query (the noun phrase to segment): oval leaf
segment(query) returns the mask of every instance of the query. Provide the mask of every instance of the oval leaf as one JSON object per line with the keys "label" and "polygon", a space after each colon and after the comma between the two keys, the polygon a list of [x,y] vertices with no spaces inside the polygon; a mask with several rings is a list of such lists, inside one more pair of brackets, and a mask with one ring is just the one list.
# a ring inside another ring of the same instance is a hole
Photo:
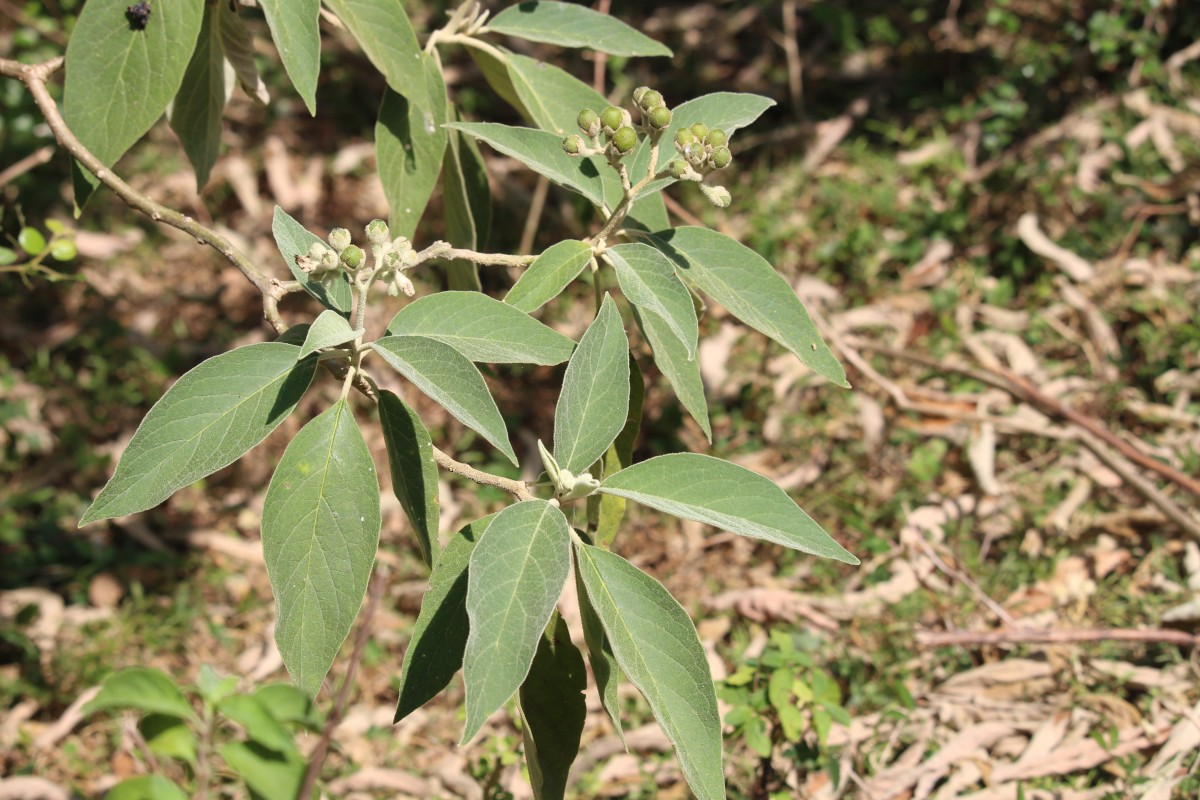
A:
{"label": "oval leaf", "polygon": [[306,291],[323,305],[349,318],[353,306],[352,293],[347,277],[341,272],[332,285],[326,286],[311,279],[297,264],[297,257],[307,255],[312,243],[326,244],[323,240],[307,230],[277,205],[273,215],[272,232],[281,255],[295,279],[300,282]]}
{"label": "oval leaf", "polygon": [[254,57],[254,43],[250,31],[238,13],[241,6],[235,6],[233,10],[226,6],[220,17],[220,39],[225,58],[232,69],[240,86],[248,96],[265,105],[271,100],[265,84],[260,75]]}
{"label": "oval leaf", "polygon": [[389,221],[392,235],[412,238],[437,183],[447,145],[447,133],[441,124],[446,118],[446,92],[439,63],[430,56],[422,55],[421,60],[424,87],[420,91],[425,94],[432,108],[427,111],[407,97],[390,89],[385,92],[375,129],[377,169],[389,207]]}
{"label": "oval leaf", "polygon": [[181,86],[171,105],[169,120],[196,174],[197,192],[201,191],[207,182],[212,165],[217,161],[223,124],[223,112],[231,87],[226,86],[224,53],[221,39],[222,15],[236,15],[222,2],[207,7],[195,49],[187,66]]}
{"label": "oval leaf", "polygon": [[[600,463],[600,472],[594,476],[602,480],[631,465],[634,448],[640,429],[644,397],[644,380],[637,362],[631,355],[629,360],[630,378],[630,401],[625,425],[613,444],[609,447]],[[593,542],[602,548],[608,549],[624,516],[626,505],[624,498],[596,493],[587,498],[588,529],[593,535]]]}
{"label": "oval leaf", "polygon": [[264,500],[262,528],[263,553],[277,605],[276,639],[281,655],[297,687],[315,697],[351,626],[365,594],[377,548],[381,521],[378,484],[371,455],[344,399],[308,423],[288,445],[273,475]]}
{"label": "oval leaf", "polygon": [[642,311],[654,314],[661,318],[680,341],[691,361],[695,356],[698,338],[698,323],[690,292],[675,273],[673,262],[656,249],[644,244],[624,244],[608,249],[606,253],[615,270],[621,290],[632,304]]}
{"label": "oval leaf", "polygon": [[[449,131],[447,149],[444,160],[442,184],[446,239],[455,247],[478,251],[484,249],[490,235],[492,218],[491,193],[485,162],[474,139],[459,131]],[[481,291],[477,264],[464,260],[456,260],[446,264],[447,284],[451,290]]]}
{"label": "oval leaf", "polygon": [[524,724],[522,734],[535,800],[560,800],[564,797],[570,769],[577,755],[587,712],[584,694],[587,678],[582,655],[572,641],[565,620],[555,614],[541,637],[528,675],[520,688],[520,705]]}
{"label": "oval leaf", "polygon": [[146,745],[150,752],[158,756],[174,759],[188,764],[195,768],[197,764],[198,752],[198,743],[188,723],[177,717],[153,713],[142,715],[138,723],[138,730],[146,741]]}
{"label": "oval leaf", "polygon": [[581,619],[589,661],[602,705],[623,745],[627,747],[620,715],[620,700],[618,692],[621,681],[620,669],[601,620],[589,598],[581,576],[581,571],[577,568],[574,572]]}
{"label": "oval leaf", "polygon": [[721,724],[708,662],[691,620],[681,606],[658,582],[615,554],[578,542],[575,547],[577,566],[589,599],[604,627],[619,666],[646,698],[655,716],[674,745],[687,783],[700,800],[723,800],[725,796],[722,762]]}
{"label": "oval leaf", "polygon": [[538,2],[527,2],[506,8],[489,23],[489,30],[528,40],[548,43],[563,47],[587,48],[619,56],[672,56],[672,50],[613,17],[579,5],[542,0]]}
{"label": "oval leaf", "polygon": [[168,779],[159,775],[146,775],[125,780],[110,789],[105,796],[105,800],[187,800],[187,795]]}
{"label": "oval leaf", "polygon": [[84,706],[84,713],[89,714],[108,709],[126,710],[131,709],[147,713],[155,713],[183,719],[193,719],[195,715],[190,704],[174,681],[160,670],[152,668],[132,667],[110,675],[104,681],[98,694]]}
{"label": "oval leaf", "polygon": [[553,365],[567,361],[576,346],[571,339],[553,330],[512,306],[477,292],[444,291],[421,298],[401,309],[386,329],[389,335],[420,335],[439,340],[451,346],[472,361],[488,363],[519,363]]}
{"label": "oval leaf", "polygon": [[326,310],[321,313],[308,329],[298,358],[303,358],[321,349],[335,347],[354,340],[363,333],[363,329],[353,329],[348,321],[339,313],[331,310]]}
{"label": "oval leaf", "polygon": [[526,313],[531,313],[556,296],[581,273],[592,257],[592,248],[586,242],[575,240],[565,240],[555,244],[546,250],[525,270],[506,296],[504,302]]}
{"label": "oval leaf", "polygon": [[288,76],[296,90],[303,100],[310,114],[315,115],[317,79],[320,67],[320,42],[318,26],[320,0],[262,0],[261,5],[273,38]]}
{"label": "oval leaf", "polygon": [[[84,5],[67,45],[63,113],[68,125],[84,145],[109,168],[160,118],[179,89],[202,24],[204,4],[192,2],[156,4],[144,29],[134,30],[125,16],[128,0],[92,0]],[[76,203],[80,208],[99,181],[92,175],[80,175],[87,183],[77,186]]]}
{"label": "oval leaf", "polygon": [[450,123],[446,126],[461,131],[487,143],[495,149],[518,160],[534,171],[559,185],[581,194],[594,204],[600,206],[604,205],[604,188],[600,176],[600,169],[610,169],[597,157],[586,158],[567,155],[562,148],[562,137],[551,132],[494,123],[458,123]]}
{"label": "oval leaf", "polygon": [[440,404],[463,424],[477,432],[496,447],[515,465],[517,461],[500,412],[480,372],[470,361],[451,346],[437,340],[421,336],[406,335],[381,338],[371,345],[386,361],[425,394]]}
{"label": "oval leaf", "polygon": [[506,62],[513,87],[528,115],[528,121],[543,130],[555,133],[560,137],[578,132],[577,117],[581,109],[590,108],[599,114],[608,104],[607,99],[591,87],[558,67],[519,54],[507,54]]}
{"label": "oval leaf", "polygon": [[699,359],[689,357],[686,349],[665,320],[651,312],[635,312],[640,327],[651,345],[655,363],[672,386],[679,401],[700,426],[711,443],[712,439],[711,426],[700,368]]}
{"label": "oval leaf", "polygon": [[252,796],[264,800],[293,800],[299,796],[307,764],[303,757],[294,753],[278,753],[255,741],[235,741],[219,746],[218,752],[232,770],[243,779],[252,792]]}
{"label": "oval leaf", "polygon": [[611,296],[606,295],[599,313],[582,338],[567,367],[555,413],[554,440],[554,457],[560,467],[578,475],[598,460],[605,452],[625,425],[630,393],[628,358],[629,348],[621,317]]}
{"label": "oval leaf", "polygon": [[433,569],[428,590],[422,599],[420,612],[404,655],[395,721],[399,721],[434,697],[448,685],[455,672],[462,666],[469,624],[466,608],[467,578],[470,556],[483,533],[494,518],[494,514],[471,522],[447,542]]}
{"label": "oval leaf", "polygon": [[570,530],[562,511],[543,500],[531,500],[511,505],[496,515],[470,556],[466,604],[470,629],[464,654],[464,678],[466,690],[466,728],[461,742],[471,740],[490,715],[514,694],[527,677],[540,639],[563,588],[570,568]]}
{"label": "oval leaf", "polygon": [[[413,89],[424,84],[421,50],[414,31],[400,0],[325,0],[327,5],[338,17],[359,43],[374,66],[382,73],[390,87],[430,114],[434,112],[427,95]],[[443,121],[439,117],[435,124]]]}
{"label": "oval leaf", "polygon": [[298,752],[292,736],[264,703],[256,697],[244,694],[236,694],[222,700],[218,705],[218,711],[229,719],[241,725],[250,739],[272,750],[282,753]]}
{"label": "oval leaf", "polygon": [[849,388],[843,368],[823,340],[796,293],[765,259],[752,250],[729,237],[712,230],[696,227],[682,227],[655,234],[656,245],[675,260],[683,276],[722,305],[743,322],[785,346],[813,371],[840,386]]}
{"label": "oval leaf", "polygon": [[288,416],[310,384],[316,367],[315,358],[297,362],[297,346],[273,342],[245,346],[206,360],[180,378],[152,408],[134,434],[113,475],[80,520],[80,525],[146,510],[157,505],[179,489],[232,463],[260,442]]}
{"label": "oval leaf", "polygon": [[599,488],[601,492],[618,495],[673,515],[706,523],[727,531],[776,543],[818,556],[855,564],[860,562],[835,541],[770,479],[736,464],[706,455],[680,453],[656,457],[627,468],[606,479]]}
{"label": "oval leaf", "polygon": [[379,394],[378,409],[390,466],[393,492],[402,505],[416,535],[422,557],[426,564],[432,566],[436,552],[439,517],[438,476],[430,436],[416,413],[393,393],[383,390]]}

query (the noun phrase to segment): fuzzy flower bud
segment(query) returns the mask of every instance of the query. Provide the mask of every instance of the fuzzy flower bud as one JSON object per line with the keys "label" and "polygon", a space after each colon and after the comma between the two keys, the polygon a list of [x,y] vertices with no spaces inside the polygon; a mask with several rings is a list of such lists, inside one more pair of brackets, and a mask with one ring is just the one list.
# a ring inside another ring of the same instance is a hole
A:
{"label": "fuzzy flower bud", "polygon": [[592,139],[600,134],[601,122],[599,115],[591,109],[583,109],[579,114],[577,118],[577,124],[582,133]]}
{"label": "fuzzy flower bud", "polygon": [[699,122],[693,124],[690,129],[693,134],[697,139],[702,140],[709,134],[710,130],[706,124]]}
{"label": "fuzzy flower bud", "polygon": [[609,133],[613,132],[624,124],[624,113],[623,109],[613,106],[608,106],[599,117],[604,131]]}
{"label": "fuzzy flower bud", "polygon": [[339,255],[331,250],[326,249],[319,259],[320,267],[324,270],[336,270],[340,263]]}
{"label": "fuzzy flower bud", "polygon": [[623,126],[614,132],[613,144],[618,153],[622,155],[626,155],[631,152],[636,146],[638,142],[638,138],[636,133],[632,127],[627,126]]}
{"label": "fuzzy flower bud", "polygon": [[668,168],[673,178],[680,179],[684,179],[690,169],[688,164],[683,158],[675,158],[668,164]]}
{"label": "fuzzy flower bud", "polygon": [[682,128],[676,132],[674,139],[676,150],[682,154],[683,149],[689,145],[696,143],[696,138],[689,128]]}
{"label": "fuzzy flower bud", "polygon": [[731,195],[725,187],[721,186],[713,186],[701,183],[700,187],[703,193],[710,202],[717,208],[727,208],[731,202]]}
{"label": "fuzzy flower bud", "polygon": [[354,271],[361,267],[365,259],[365,254],[362,249],[354,245],[350,245],[341,251],[340,258],[341,262],[349,271]]}
{"label": "fuzzy flower bud", "polygon": [[661,130],[670,125],[672,118],[672,112],[664,106],[660,106],[651,110],[648,115],[648,123],[653,129]]}
{"label": "fuzzy flower bud", "polygon": [[320,262],[324,255],[329,251],[325,244],[318,242],[313,242],[308,250],[307,257],[313,261]]}
{"label": "fuzzy flower bud", "polygon": [[583,147],[583,139],[578,135],[570,135],[563,139],[562,146],[564,151],[569,155],[578,155]]}
{"label": "fuzzy flower bud", "polygon": [[366,226],[366,235],[371,244],[377,245],[381,245],[387,242],[390,237],[390,232],[387,223],[381,219],[375,219]]}
{"label": "fuzzy flower bud", "polygon": [[721,129],[711,129],[705,138],[705,143],[714,148],[725,146],[728,141],[728,137],[725,131]]}
{"label": "fuzzy flower bud", "polygon": [[711,159],[713,166],[717,169],[722,169],[728,166],[733,158],[731,152],[728,147],[720,146],[714,148],[711,155]]}
{"label": "fuzzy flower bud", "polygon": [[640,107],[642,106],[642,101],[646,94],[652,91],[648,86],[640,86],[635,89],[632,94],[633,102]]}
{"label": "fuzzy flower bud", "polygon": [[344,228],[333,228],[328,235],[328,243],[333,250],[339,253],[348,247],[352,241],[350,232]]}
{"label": "fuzzy flower bud", "polygon": [[654,90],[649,90],[642,94],[641,99],[634,99],[640,109],[646,113],[656,108],[665,107],[665,102],[661,93]]}

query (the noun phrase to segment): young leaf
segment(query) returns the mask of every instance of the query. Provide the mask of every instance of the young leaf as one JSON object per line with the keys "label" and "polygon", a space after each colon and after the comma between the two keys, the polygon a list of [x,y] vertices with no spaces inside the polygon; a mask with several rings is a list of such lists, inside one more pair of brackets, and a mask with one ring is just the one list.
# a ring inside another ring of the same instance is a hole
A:
{"label": "young leaf", "polygon": [[208,359],[182,376],[150,410],[125,450],[112,477],[80,520],[80,525],[142,511],[159,504],[177,490],[232,463],[264,439],[289,415],[311,382],[316,367],[315,358],[297,362],[298,347],[274,342],[248,345]]}
{"label": "young leaf", "polygon": [[620,714],[619,688],[621,680],[621,673],[603,624],[586,591],[578,564],[575,570],[575,578],[581,619],[589,661],[602,705],[609,717],[618,737],[626,745]]}
{"label": "young leaf", "polygon": [[711,426],[703,383],[701,378],[699,360],[694,358],[689,359],[687,351],[675,333],[663,319],[653,312],[640,312],[635,308],[635,316],[640,327],[651,345],[655,363],[674,389],[677,397],[682,405],[701,427],[710,443],[712,439]]}
{"label": "young leaf", "polygon": [[736,464],[706,455],[680,453],[656,457],[627,468],[605,480],[600,487],[600,492],[618,495],[676,516],[699,521],[735,533],[776,543],[818,556],[855,564],[860,562],[835,541],[770,479]]}
{"label": "young leaf", "polygon": [[494,18],[487,27],[492,31],[532,41],[549,43],[562,47],[587,48],[619,56],[672,56],[672,50],[613,17],[579,5],[542,0],[508,7]]}
{"label": "young leaf", "polygon": [[292,736],[271,711],[260,699],[248,694],[236,694],[222,700],[218,705],[217,710],[226,717],[242,727],[250,739],[270,749],[280,753],[298,752]]}
{"label": "young leaf", "polygon": [[[406,96],[426,113],[432,115],[434,111],[429,98],[420,92],[414,92],[412,88],[423,85],[422,52],[413,29],[400,0],[326,0],[326,4],[342,22],[358,42],[374,66],[382,73],[392,90]],[[429,117],[433,125],[439,124],[444,117]]]}
{"label": "young leaf", "polygon": [[533,116],[524,106],[514,86],[508,68],[508,58],[512,54],[498,47],[494,51],[473,48],[467,48],[491,89],[502,99],[515,109],[522,118],[532,123]]}
{"label": "young leaf", "polygon": [[[631,355],[629,360],[630,378],[630,402],[625,425],[616,439],[608,449],[602,461],[600,472],[596,477],[602,480],[632,464],[632,454],[639,433],[644,399],[644,380],[637,362]],[[596,493],[588,498],[587,505],[589,528],[594,531],[594,543],[607,550],[614,537],[625,512],[626,502],[624,498]]]}
{"label": "young leaf", "polygon": [[398,312],[387,328],[388,335],[420,335],[439,340],[451,346],[472,361],[487,363],[522,363],[548,365],[558,364],[569,359],[576,345],[571,339],[546,326],[514,307],[477,292],[460,292],[446,291],[423,297],[407,305]]}
{"label": "young leaf", "polygon": [[578,133],[577,118],[581,109],[590,108],[599,114],[608,104],[607,99],[591,87],[558,67],[519,54],[507,54],[506,62],[514,89],[529,115],[528,121],[543,130],[552,132],[562,137],[570,133]]}
{"label": "young leaf", "polygon": [[332,285],[327,287],[312,279],[300,269],[296,261],[297,257],[307,255],[313,243],[326,244],[323,240],[310,232],[277,205],[274,211],[272,231],[278,248],[291,273],[303,286],[306,291],[323,305],[348,317],[352,310],[352,294],[348,279],[341,274]]}
{"label": "young leaf", "polygon": [[472,739],[490,715],[514,694],[527,677],[540,639],[564,585],[570,566],[570,531],[565,517],[559,509],[542,500],[529,500],[507,507],[496,515],[470,556],[466,604],[470,629],[464,654],[464,679],[466,690],[466,726],[461,742]]}
{"label": "young leaf", "polygon": [[[159,4],[143,30],[132,30],[125,16],[128,0],[92,0],[83,6],[66,49],[63,113],[67,123],[85,147],[109,168],[159,119],[179,89],[201,28],[204,5],[196,2]],[[75,205],[82,207],[92,189],[99,185],[98,179],[80,171]]]}
{"label": "young leaf", "polygon": [[301,347],[305,341],[308,333],[311,328],[311,323],[299,323],[290,327],[280,335],[276,337],[275,342],[293,345],[297,347]]}
{"label": "young leaf", "polygon": [[[448,131],[448,145],[443,168],[443,207],[446,239],[456,247],[474,250],[483,250],[490,236],[492,215],[491,194],[485,162],[474,139],[458,131]],[[465,260],[455,260],[445,266],[448,286],[451,290],[481,291],[478,265]],[[456,112],[449,117],[452,122],[458,118]]]}
{"label": "young leaf", "polygon": [[552,615],[551,623],[541,637],[528,675],[520,688],[520,705],[524,723],[522,733],[535,800],[563,800],[570,768],[576,757],[587,712],[584,694],[587,679],[582,655],[572,642],[566,623],[557,615]]}
{"label": "young leaf", "polygon": [[365,592],[377,549],[381,523],[378,484],[371,456],[345,399],[340,401],[307,424],[287,446],[268,487],[263,506],[262,535],[264,557],[277,605],[276,640],[284,662],[297,687],[315,697],[353,623]]}
{"label": "young leaf", "polygon": [[604,627],[619,666],[648,701],[655,716],[676,749],[685,778],[699,800],[724,800],[725,794],[722,761],[721,725],[708,663],[691,620],[681,606],[658,582],[615,554],[578,542],[575,547],[576,561],[587,594]]}
{"label": "young leaf", "polygon": [[330,310],[324,310],[311,325],[308,330],[302,347],[297,358],[302,359],[320,349],[336,347],[346,343],[352,341],[363,333],[363,329],[354,329],[346,319],[340,313]]}
{"label": "young leaf", "polygon": [[433,566],[436,551],[439,516],[438,477],[430,436],[416,413],[397,396],[389,391],[380,390],[378,408],[390,466],[393,491],[403,507],[417,538],[422,558],[428,565]]}
{"label": "young leaf", "polygon": [[320,0],[262,0],[261,5],[273,39],[289,78],[304,102],[310,114],[315,116],[317,78],[320,67],[320,42],[318,26]]}
{"label": "young leaf", "polygon": [[712,230],[696,227],[682,227],[655,234],[656,246],[676,261],[684,277],[721,304],[740,320],[783,345],[797,356],[801,362],[820,375],[841,387],[849,387],[843,368],[821,337],[803,305],[787,282],[758,254],[729,237]]}
{"label": "young leaf", "polygon": [[447,131],[440,125],[446,118],[446,92],[439,63],[432,56],[421,55],[423,87],[409,93],[425,95],[431,108],[427,111],[410,98],[389,89],[385,93],[375,128],[377,170],[390,208],[389,221],[392,235],[412,238],[437,182],[447,144]]}
{"label": "young leaf", "polygon": [[105,796],[105,800],[187,800],[187,795],[168,779],[160,775],[145,775],[124,780],[109,790]]}
{"label": "young leaf", "polygon": [[186,763],[195,768],[198,756],[198,743],[188,723],[177,717],[149,712],[138,721],[138,730],[146,741],[147,748],[157,756],[169,758]]}
{"label": "young leaf", "polygon": [[319,730],[324,721],[323,715],[315,709],[311,698],[289,683],[269,683],[261,686],[254,691],[252,696],[264,704],[274,718],[281,722],[297,724],[309,730]]}
{"label": "young leaf", "polygon": [[492,514],[468,524],[449,540],[435,564],[403,661],[395,722],[399,721],[434,697],[448,685],[455,672],[462,666],[469,625],[466,604],[469,559],[479,540],[496,515]]}
{"label": "young leaf", "polygon": [[596,205],[604,205],[603,185],[600,176],[600,169],[609,169],[596,157],[586,158],[569,156],[562,150],[562,137],[550,132],[493,123],[459,123],[449,123],[447,127],[462,131],[489,144],[498,151],[516,159],[551,181],[581,194]]}
{"label": "young leaf", "polygon": [[255,797],[264,800],[293,800],[299,795],[307,764],[301,755],[291,752],[281,753],[270,749],[255,741],[235,741],[220,745],[218,753],[231,769],[245,781]]}
{"label": "young leaf", "polygon": [[244,92],[250,97],[265,105],[271,100],[265,84],[260,75],[254,57],[254,43],[249,30],[237,12],[237,8],[230,10],[227,5],[220,17],[219,33],[222,50]]}
{"label": "young leaf", "polygon": [[112,674],[105,679],[98,694],[84,706],[83,713],[89,715],[101,710],[114,709],[122,710],[131,709],[146,713],[155,713],[182,719],[196,719],[191,705],[171,678],[157,668],[131,667]]}
{"label": "young leaf", "polygon": [[620,288],[628,300],[641,311],[659,316],[677,337],[685,350],[689,361],[695,357],[698,338],[698,322],[690,293],[677,276],[672,261],[652,246],[638,243],[619,245],[608,249],[606,253],[615,270]]}
{"label": "young leaf", "polygon": [[606,295],[599,313],[582,338],[566,369],[555,415],[553,455],[561,467],[577,475],[588,468],[601,457],[625,425],[630,395],[628,360],[629,347],[621,317],[611,296]]}
{"label": "young leaf", "polygon": [[504,302],[526,313],[531,313],[556,296],[581,273],[592,257],[592,249],[586,242],[575,240],[565,240],[557,243],[548,248],[527,268],[505,297]]}
{"label": "young leaf", "polygon": [[476,431],[503,453],[514,465],[517,459],[510,443],[503,419],[479,371],[469,359],[447,344],[424,336],[405,335],[383,337],[371,345],[386,361],[425,394],[440,404],[464,425]]}
{"label": "young leaf", "polygon": [[179,90],[172,103],[169,116],[171,127],[179,138],[196,174],[197,192],[201,191],[207,182],[211,168],[218,156],[223,122],[223,112],[231,87],[226,87],[224,54],[221,42],[221,16],[233,14],[223,2],[206,7],[199,36]]}

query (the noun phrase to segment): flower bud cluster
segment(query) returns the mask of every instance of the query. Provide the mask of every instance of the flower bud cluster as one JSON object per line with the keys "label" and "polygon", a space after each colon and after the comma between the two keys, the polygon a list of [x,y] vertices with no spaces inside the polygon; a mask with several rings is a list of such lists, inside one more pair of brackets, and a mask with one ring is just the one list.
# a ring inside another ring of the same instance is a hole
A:
{"label": "flower bud cluster", "polygon": [[297,265],[311,279],[329,288],[343,272],[353,277],[372,275],[387,285],[389,294],[394,296],[402,292],[411,297],[416,289],[404,271],[418,264],[421,258],[406,237],[390,238],[390,232],[386,221],[376,219],[367,225],[366,234],[374,261],[374,271],[363,272],[366,261],[366,251],[352,243],[352,236],[346,228],[336,228],[330,231],[326,243],[313,242],[306,254],[296,258]]}
{"label": "flower bud cluster", "polygon": [[732,162],[732,155],[727,145],[728,139],[727,134],[721,129],[711,129],[703,123],[696,123],[688,127],[681,128],[675,133],[674,146],[680,157],[673,160],[668,166],[672,176],[682,180],[700,181],[704,173],[725,168]]}
{"label": "flower bud cluster", "polygon": [[343,269],[340,254],[322,242],[314,241],[305,255],[296,256],[296,265],[312,280],[328,288],[334,283]]}
{"label": "flower bud cluster", "polygon": [[390,239],[390,232],[385,222],[378,219],[368,224],[366,231],[376,263],[377,279],[386,285],[388,294],[393,297],[402,293],[410,297],[414,295],[416,289],[411,281],[404,272],[419,263],[419,256],[408,239],[402,236]]}
{"label": "flower bud cluster", "polygon": [[639,121],[635,122],[631,111],[615,106],[609,106],[598,113],[591,109],[582,109],[577,118],[577,124],[582,135],[570,135],[564,139],[562,145],[565,152],[573,156],[605,155],[612,163],[633,152],[636,148],[642,135],[648,135],[655,141],[671,123],[673,113],[666,106],[661,93],[643,86],[638,88],[633,94],[634,104],[639,115]]}

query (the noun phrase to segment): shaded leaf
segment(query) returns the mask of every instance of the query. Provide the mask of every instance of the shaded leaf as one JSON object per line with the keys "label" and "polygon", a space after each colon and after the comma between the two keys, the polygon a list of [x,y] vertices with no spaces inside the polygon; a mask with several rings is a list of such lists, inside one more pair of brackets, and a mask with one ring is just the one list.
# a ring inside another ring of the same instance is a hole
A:
{"label": "shaded leaf", "polygon": [[[449,131],[447,150],[443,168],[443,210],[445,218],[446,239],[456,247],[479,251],[484,249],[490,236],[492,214],[491,193],[485,162],[474,139],[459,131]],[[465,260],[455,260],[445,266],[448,288],[452,290],[481,291],[478,265]],[[452,114],[449,121],[455,121],[458,115]]]}
{"label": "shaded leaf", "polygon": [[447,145],[447,133],[441,124],[447,118],[446,93],[440,66],[432,56],[421,55],[421,76],[423,86],[411,94],[423,94],[428,100],[429,109],[390,88],[385,92],[375,129],[377,169],[389,207],[389,225],[392,235],[412,238],[437,183]]}
{"label": "shaded leaf", "polygon": [[259,73],[254,58],[254,43],[250,33],[237,10],[240,6],[232,10],[226,5],[225,12],[220,15],[220,40],[224,55],[233,70],[239,84],[248,96],[265,105],[271,100],[266,87]]}
{"label": "shaded leaf", "polygon": [[225,79],[225,60],[221,37],[221,16],[232,14],[224,3],[206,6],[196,46],[186,69],[180,88],[171,105],[169,116],[171,126],[177,135],[196,174],[197,192],[202,191],[218,155],[223,124],[223,113],[229,92]]}
{"label": "shaded leaf", "polygon": [[575,576],[581,619],[589,661],[602,705],[609,717],[617,735],[625,746],[625,739],[620,714],[620,700],[618,692],[621,681],[621,672],[602,622],[588,595],[582,580],[580,568],[576,567]]}
{"label": "shaded leaf", "polygon": [[179,489],[230,464],[259,443],[290,414],[309,385],[316,369],[315,358],[297,362],[298,347],[275,342],[248,345],[206,360],[181,377],[151,409],[127,446],[112,477],[80,520],[80,525],[146,510],[158,504]]}
{"label": "shaded leaf", "polygon": [[[598,479],[602,480],[632,464],[633,450],[639,433],[644,397],[644,380],[638,364],[631,355],[629,360],[630,378],[630,402],[625,425],[601,461]],[[624,516],[626,505],[625,499],[617,496],[598,493],[588,497],[587,503],[589,526],[594,532],[594,542],[602,548],[608,549]]]}
{"label": "shaded leaf", "polygon": [[315,697],[350,629],[366,591],[378,544],[381,523],[378,485],[373,460],[345,400],[341,400],[306,425],[288,445],[269,484],[263,506],[262,537],[264,557],[276,601],[276,639],[282,658],[298,688]]}
{"label": "shaded leaf", "polygon": [[300,282],[306,291],[326,307],[339,312],[348,318],[353,308],[352,294],[348,279],[344,273],[340,273],[332,285],[326,286],[309,278],[297,264],[297,257],[307,255],[313,242],[325,245],[324,241],[307,230],[277,205],[273,215],[272,232],[278,248],[284,260],[295,279]]}
{"label": "shaded leaf", "polygon": [[548,248],[525,270],[506,296],[504,302],[524,312],[531,313],[556,296],[581,273],[592,257],[592,248],[586,242],[575,240],[565,240],[557,243]]}
{"label": "shaded leaf", "polygon": [[677,337],[687,353],[688,360],[694,359],[698,340],[698,322],[690,293],[675,273],[673,262],[662,253],[649,245],[637,243],[620,245],[607,249],[606,254],[613,266],[620,286],[627,299],[641,311],[651,313],[659,317]]}
{"label": "shaded leaf", "polygon": [[171,758],[188,764],[195,767],[197,762],[198,745],[195,737],[187,723],[178,717],[154,713],[143,715],[138,724],[138,729],[145,740],[149,750],[157,756]]}
{"label": "shaded leaf", "polygon": [[521,117],[532,123],[533,117],[521,100],[514,86],[507,66],[510,53],[498,47],[494,51],[477,48],[467,48],[488,84],[497,95],[516,110]]}
{"label": "shaded leaf", "polygon": [[686,349],[667,323],[659,316],[651,312],[639,312],[635,311],[636,319],[652,348],[655,363],[672,386],[679,401],[700,426],[711,443],[712,437],[711,426],[703,383],[701,376],[699,358],[689,358]]}
{"label": "shaded leaf", "polygon": [[[403,95],[430,115],[435,113],[430,97],[413,87],[423,86],[422,51],[408,17],[400,0],[325,0],[326,4],[338,17],[358,42],[372,63],[385,78],[392,90]],[[430,116],[430,121],[436,124],[442,119]]]}
{"label": "shaded leaf", "polygon": [[293,752],[280,753],[253,741],[245,742],[230,742],[219,746],[218,752],[232,770],[242,778],[255,796],[264,800],[294,800],[299,794],[307,764],[303,757]]}
{"label": "shaded leaf", "polygon": [[218,704],[218,711],[244,728],[249,738],[270,749],[283,753],[297,751],[292,736],[259,698],[245,694],[237,694],[226,698]]}
{"label": "shaded leaf", "polygon": [[319,730],[324,720],[323,714],[315,708],[311,698],[290,683],[271,683],[259,687],[252,694],[270,711],[272,716],[280,722],[300,725],[310,730]]}
{"label": "shaded leaf", "polygon": [[84,706],[83,712],[89,715],[98,711],[111,709],[122,710],[130,709],[148,713],[155,713],[183,719],[194,719],[195,715],[191,705],[171,678],[157,668],[131,667],[112,674],[105,679],[98,694]]}
{"label": "shaded leaf", "polygon": [[289,78],[311,114],[315,116],[317,78],[320,67],[320,40],[318,26],[320,0],[261,0],[261,5],[277,49]]}
{"label": "shaded leaf", "polygon": [[378,409],[390,466],[393,491],[403,507],[417,538],[421,555],[426,564],[432,566],[436,555],[439,515],[438,476],[430,436],[416,413],[397,396],[383,389],[379,394]]}
{"label": "shaded leaf", "polygon": [[533,41],[544,42],[563,47],[587,48],[619,56],[672,56],[672,50],[613,17],[576,4],[542,1],[527,2],[506,8],[489,23],[489,30]]}
{"label": "shaded leaf", "polygon": [[582,655],[572,642],[566,623],[557,615],[553,615],[550,623],[540,639],[529,673],[520,689],[520,705],[525,724],[522,728],[526,759],[535,798],[540,800],[562,799],[564,795],[570,768],[577,755],[587,712],[584,694],[587,678]]}

